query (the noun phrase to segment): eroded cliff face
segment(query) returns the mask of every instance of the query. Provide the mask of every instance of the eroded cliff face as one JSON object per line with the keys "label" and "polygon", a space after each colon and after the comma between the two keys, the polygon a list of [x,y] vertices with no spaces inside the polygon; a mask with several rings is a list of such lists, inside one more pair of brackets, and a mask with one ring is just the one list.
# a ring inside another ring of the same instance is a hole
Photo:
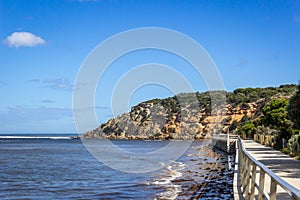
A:
{"label": "eroded cliff face", "polygon": [[[295,85],[286,85],[276,88],[254,88],[238,89],[233,92],[211,92],[182,94],[162,100],[156,99],[141,103],[136,106],[132,107],[130,112],[120,115],[115,118],[109,120],[94,130],[89,131],[84,134],[85,138],[125,139],[145,139],[156,140],[179,139],[187,140],[192,139],[199,139],[210,138],[213,133],[219,133],[228,131],[232,132],[236,129],[238,124],[249,119],[255,120],[262,115],[261,109],[271,98],[289,98],[294,92],[296,88]],[[226,99],[219,106],[219,101],[212,101],[214,97]],[[182,100],[179,103],[178,99]]]}
{"label": "eroded cliff face", "polygon": [[265,101],[261,100],[260,101],[234,106],[230,104],[225,105],[223,109],[219,111],[220,115],[212,114],[205,109],[191,109],[187,107],[181,108],[179,113],[170,114],[162,105],[151,103],[142,103],[136,106],[132,107],[131,111],[108,121],[107,123],[103,124],[94,130],[86,132],[84,136],[87,138],[91,138],[96,137],[96,138],[119,139],[153,139],[157,140],[176,139],[201,139],[211,137],[211,131],[226,132],[229,127],[231,127],[234,122],[238,123],[247,116],[252,118],[259,114],[260,109]]}

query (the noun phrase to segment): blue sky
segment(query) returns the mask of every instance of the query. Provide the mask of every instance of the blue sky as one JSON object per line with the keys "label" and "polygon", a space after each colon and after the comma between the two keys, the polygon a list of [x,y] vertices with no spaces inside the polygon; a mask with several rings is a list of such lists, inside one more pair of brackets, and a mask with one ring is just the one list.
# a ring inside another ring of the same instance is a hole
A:
{"label": "blue sky", "polygon": [[[72,87],[78,71],[82,63],[92,49],[109,37],[120,32],[135,28],[148,27],[160,27],[172,29],[187,35],[195,40],[204,47],[216,64],[223,79],[225,89],[231,91],[236,88],[245,87],[256,87],[277,86],[288,83],[297,83],[300,78],[300,1],[178,1],[174,0],[166,1],[93,0],[29,1],[0,0],[0,88],[1,95],[0,114],[0,134],[19,133],[57,133],[76,132],[72,112]],[[117,81],[125,72],[140,64],[152,62],[163,63],[172,67],[184,75],[196,91],[203,91],[207,89],[201,77],[197,77],[189,65],[175,56],[162,52],[148,50],[136,53],[120,59],[110,68],[102,81],[96,94],[96,107],[99,123],[104,121],[111,117],[110,104],[110,96]],[[129,107],[143,100],[159,97],[160,98],[174,95],[167,89],[156,85],[151,85],[136,90],[129,102]]]}

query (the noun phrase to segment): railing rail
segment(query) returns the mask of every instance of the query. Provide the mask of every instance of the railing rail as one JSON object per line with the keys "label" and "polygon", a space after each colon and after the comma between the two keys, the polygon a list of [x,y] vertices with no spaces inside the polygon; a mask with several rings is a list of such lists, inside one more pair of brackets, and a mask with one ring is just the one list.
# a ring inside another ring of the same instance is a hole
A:
{"label": "railing rail", "polygon": [[[239,175],[241,186],[242,191],[242,195],[247,199],[254,199],[255,195],[255,187],[258,191],[258,200],[265,199],[275,200],[277,195],[277,185],[281,186],[289,195],[291,199],[300,200],[300,190],[291,185],[275,174],[269,169],[250,155],[246,150],[241,140],[238,136],[237,143],[237,154],[239,166]],[[270,176],[271,181],[270,182],[270,192],[268,193],[264,192],[265,181],[265,176],[266,174]],[[257,184],[256,179],[257,169],[259,169],[259,181]]]}
{"label": "railing rail", "polygon": [[[234,144],[231,143],[234,142],[237,140],[238,136],[239,135],[223,134],[214,134],[213,137],[213,139],[217,140],[221,140],[226,141],[226,151],[229,153],[232,146],[234,148],[233,151],[234,149],[235,151]],[[225,152],[225,149],[224,150]]]}

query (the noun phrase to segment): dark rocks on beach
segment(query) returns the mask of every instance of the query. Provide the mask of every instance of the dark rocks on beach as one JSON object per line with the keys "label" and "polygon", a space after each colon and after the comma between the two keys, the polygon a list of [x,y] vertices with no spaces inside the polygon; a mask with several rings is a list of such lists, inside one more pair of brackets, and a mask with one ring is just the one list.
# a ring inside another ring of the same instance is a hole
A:
{"label": "dark rocks on beach", "polygon": [[81,139],[81,137],[79,136],[71,136],[70,139]]}
{"label": "dark rocks on beach", "polygon": [[234,162],[229,163],[226,155],[218,150],[213,148],[209,149],[215,153],[215,162],[206,162],[209,160],[204,158],[205,162],[198,163],[196,162],[200,162],[199,159],[190,159],[190,161],[196,163],[194,164],[201,167],[193,170],[188,170],[184,171],[183,176],[178,179],[172,180],[181,186],[181,192],[178,194],[177,199],[233,199],[233,176],[234,172],[228,166],[233,167]]}

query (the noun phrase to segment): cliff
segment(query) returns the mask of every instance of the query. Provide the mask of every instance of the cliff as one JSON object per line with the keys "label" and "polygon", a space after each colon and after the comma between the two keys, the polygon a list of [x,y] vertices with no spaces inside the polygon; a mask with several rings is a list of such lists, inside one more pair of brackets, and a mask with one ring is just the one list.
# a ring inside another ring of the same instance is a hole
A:
{"label": "cliff", "polygon": [[[232,92],[219,91],[199,93],[186,93],[164,99],[155,99],[144,102],[132,107],[130,112],[122,114],[114,118],[109,120],[95,129],[87,132],[83,135],[86,138],[125,139],[145,139],[156,140],[179,139],[198,139],[209,138],[213,132],[232,132],[243,122],[250,119],[254,120],[262,115],[261,108],[273,98],[289,98],[296,92],[296,85],[283,85],[279,87],[237,89]],[[221,95],[226,99],[226,103],[212,110],[212,96]],[[185,99],[184,103],[178,101],[178,99]]]}

